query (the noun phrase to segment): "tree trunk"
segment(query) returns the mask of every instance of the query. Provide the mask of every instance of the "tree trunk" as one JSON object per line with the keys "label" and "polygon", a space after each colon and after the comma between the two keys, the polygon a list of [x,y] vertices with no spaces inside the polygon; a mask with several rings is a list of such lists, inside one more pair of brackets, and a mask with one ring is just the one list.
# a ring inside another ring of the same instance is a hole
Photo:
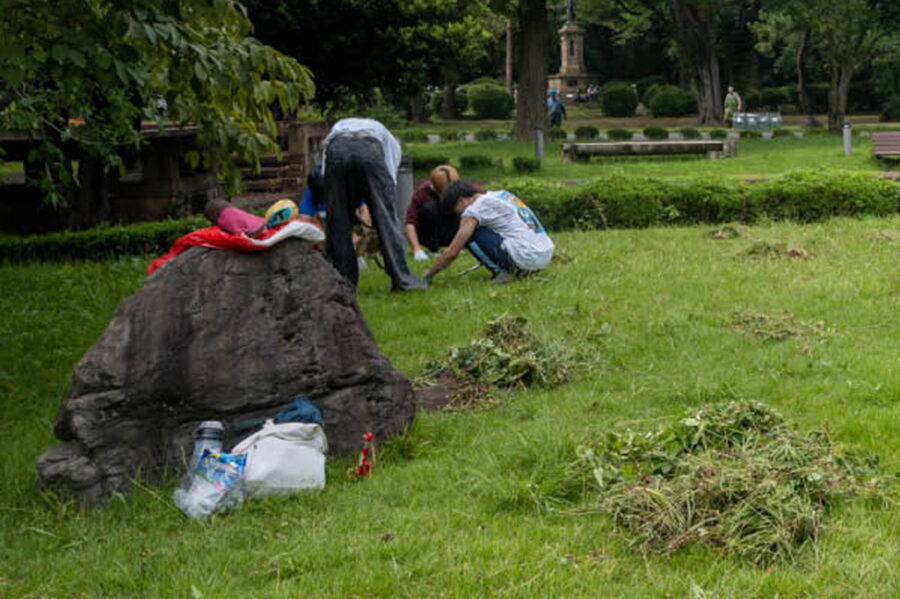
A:
{"label": "tree trunk", "polygon": [[723,113],[721,80],[717,50],[716,21],[718,17],[713,7],[703,7],[695,3],[673,0],[672,5],[676,31],[676,40],[685,64],[690,65],[693,79],[697,89],[699,121],[700,125],[721,125]]}
{"label": "tree trunk", "polygon": [[806,117],[804,127],[810,128],[821,127],[821,123],[816,119],[809,98],[806,87],[805,60],[805,55],[807,44],[808,32],[801,33],[797,50],[796,61],[797,85],[797,94],[801,112]]}
{"label": "tree trunk", "polygon": [[514,66],[513,62],[514,58],[514,53],[513,22],[509,18],[506,23],[506,44],[505,67],[505,86],[511,98],[514,98],[513,79],[513,72]]}
{"label": "tree trunk", "polygon": [[440,114],[442,119],[448,120],[457,118],[455,107],[455,94],[456,82],[449,82],[444,84],[442,95],[442,101]]}
{"label": "tree trunk", "polygon": [[78,186],[74,195],[75,201],[70,217],[70,227],[77,229],[89,228],[112,219],[112,192],[117,177],[113,171],[106,173],[104,167],[103,162],[100,158],[87,153],[81,153],[79,157],[78,172]]}
{"label": "tree trunk", "polygon": [[425,98],[422,94],[415,94],[410,99],[410,114],[412,122],[421,123],[427,122],[427,110]]}
{"label": "tree trunk", "polygon": [[840,131],[846,116],[847,102],[850,84],[855,67],[855,64],[849,62],[839,63],[835,61],[832,64],[832,73],[831,84],[828,96],[829,107],[828,124],[830,131]]}
{"label": "tree trunk", "polygon": [[533,139],[535,129],[546,128],[547,57],[549,44],[546,0],[520,0],[518,11],[519,32],[519,82],[516,111],[516,121],[514,133],[515,139],[527,141]]}

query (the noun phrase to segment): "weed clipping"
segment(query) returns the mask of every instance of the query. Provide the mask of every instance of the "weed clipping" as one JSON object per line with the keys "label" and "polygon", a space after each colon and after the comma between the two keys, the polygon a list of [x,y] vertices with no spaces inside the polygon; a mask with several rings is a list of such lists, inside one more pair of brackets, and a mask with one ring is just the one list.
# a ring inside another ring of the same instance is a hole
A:
{"label": "weed clipping", "polygon": [[757,402],[734,402],[705,406],[655,430],[612,432],[602,441],[579,449],[579,462],[599,493],[595,510],[610,515],[642,550],[670,553],[691,543],[702,542],[760,565],[792,561],[801,548],[819,538],[828,509],[844,497],[886,497],[887,483],[877,475],[877,456],[862,454],[833,441],[826,429],[803,434],[792,427],[777,412]]}
{"label": "weed clipping", "polygon": [[485,402],[493,406],[493,390],[537,386],[551,387],[564,383],[567,379],[570,365],[567,355],[560,347],[540,341],[526,329],[526,319],[505,315],[488,322],[482,331],[469,345],[452,348],[445,360],[434,360],[427,365],[421,379],[425,383],[452,380],[455,390],[448,407],[458,409],[485,407]]}

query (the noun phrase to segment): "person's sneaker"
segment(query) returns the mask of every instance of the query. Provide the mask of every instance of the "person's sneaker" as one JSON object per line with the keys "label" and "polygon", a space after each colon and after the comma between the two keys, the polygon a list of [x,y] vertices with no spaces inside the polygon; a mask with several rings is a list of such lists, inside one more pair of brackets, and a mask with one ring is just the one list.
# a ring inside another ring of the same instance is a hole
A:
{"label": "person's sneaker", "polygon": [[505,271],[501,271],[496,273],[492,276],[491,281],[494,284],[505,284],[513,281],[515,277],[509,273]]}

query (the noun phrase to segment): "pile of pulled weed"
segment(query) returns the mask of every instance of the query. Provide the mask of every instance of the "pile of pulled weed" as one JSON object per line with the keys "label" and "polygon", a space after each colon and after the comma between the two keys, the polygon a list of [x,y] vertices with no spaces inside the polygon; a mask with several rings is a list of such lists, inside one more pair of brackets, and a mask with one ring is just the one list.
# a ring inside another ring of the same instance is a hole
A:
{"label": "pile of pulled weed", "polygon": [[756,258],[793,258],[806,259],[812,256],[806,249],[795,247],[790,247],[783,243],[758,242],[749,247],[744,253],[749,257]]}
{"label": "pile of pulled weed", "polygon": [[537,386],[551,387],[564,383],[568,378],[569,364],[566,352],[559,347],[543,342],[532,335],[526,328],[526,319],[508,316],[502,316],[487,323],[481,332],[469,345],[452,348],[445,359],[431,361],[418,381],[429,385],[449,378],[453,380],[454,395],[449,404],[451,408],[463,409],[475,407],[485,407],[497,403],[494,393],[497,389]]}
{"label": "pile of pulled weed", "polygon": [[793,313],[786,311],[774,314],[768,314],[751,311],[736,311],[733,315],[732,320],[734,331],[752,334],[767,341],[782,341],[793,337],[802,339],[808,342],[814,342],[823,343],[835,334],[835,330],[827,326],[824,321],[811,322],[801,321]]}
{"label": "pile of pulled weed", "polygon": [[819,538],[827,509],[845,496],[886,497],[886,484],[876,476],[877,456],[860,454],[834,442],[825,430],[802,434],[787,424],[778,413],[757,402],[733,402],[707,406],[656,430],[612,432],[601,442],[579,450],[579,462],[600,493],[595,510],[611,515],[642,549],[669,553],[691,543],[702,542],[760,564],[793,560],[799,549]]}

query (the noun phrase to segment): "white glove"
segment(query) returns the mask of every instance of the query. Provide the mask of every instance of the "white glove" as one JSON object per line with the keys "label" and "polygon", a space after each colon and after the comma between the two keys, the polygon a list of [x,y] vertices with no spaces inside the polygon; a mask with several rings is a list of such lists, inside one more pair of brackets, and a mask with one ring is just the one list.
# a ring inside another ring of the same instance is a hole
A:
{"label": "white glove", "polygon": [[421,249],[414,253],[414,259],[417,261],[424,261],[429,259],[429,257],[428,253]]}

